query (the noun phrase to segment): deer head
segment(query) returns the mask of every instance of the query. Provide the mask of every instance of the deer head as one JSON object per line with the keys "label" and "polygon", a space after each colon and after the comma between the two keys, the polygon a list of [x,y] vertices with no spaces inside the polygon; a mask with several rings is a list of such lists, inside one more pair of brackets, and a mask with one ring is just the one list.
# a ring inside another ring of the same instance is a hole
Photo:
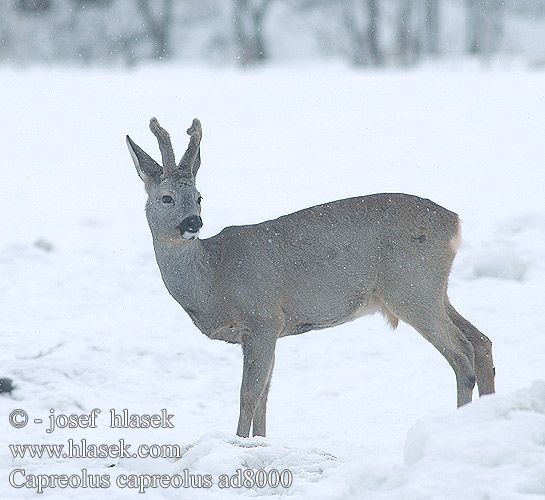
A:
{"label": "deer head", "polygon": [[202,135],[201,122],[195,118],[187,132],[190,136],[189,145],[180,162],[176,165],[174,152],[168,132],[160,126],[156,118],[151,118],[150,123],[150,129],[157,138],[162,159],[162,166],[153,159],[127,136],[127,144],[138,173],[140,177],[144,182],[148,197],[146,205],[146,214],[153,238],[165,242],[180,243],[197,238],[202,225],[201,212],[201,197],[195,185],[195,178],[200,165],[200,143]]}

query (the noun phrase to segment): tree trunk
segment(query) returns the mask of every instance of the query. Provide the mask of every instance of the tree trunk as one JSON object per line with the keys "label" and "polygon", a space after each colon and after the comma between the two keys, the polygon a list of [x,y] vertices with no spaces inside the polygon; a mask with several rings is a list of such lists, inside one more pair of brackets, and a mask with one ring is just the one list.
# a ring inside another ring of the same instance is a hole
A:
{"label": "tree trunk", "polygon": [[467,51],[471,54],[476,54],[489,55],[497,51],[501,44],[503,33],[503,20],[504,2],[501,0],[488,0],[486,3],[478,0],[467,0],[466,22],[467,40]]}
{"label": "tree trunk", "polygon": [[258,0],[253,2],[250,0],[234,0],[234,6],[233,15],[235,31],[235,36],[238,48],[238,59],[241,64],[246,66],[264,61],[268,56],[264,37],[263,22],[268,9],[272,0]]}
{"label": "tree trunk", "polygon": [[437,56],[439,53],[439,0],[426,0],[424,16],[424,23],[425,25],[424,30],[425,36],[424,49],[426,53],[432,56]]}
{"label": "tree trunk", "polygon": [[173,5],[173,0],[163,0],[162,8],[158,16],[155,16],[150,5],[150,0],[138,0],[138,4],[148,30],[148,34],[154,41],[154,57],[158,59],[167,59],[170,55],[170,38],[172,17]]}
{"label": "tree trunk", "polygon": [[378,36],[379,14],[378,0],[367,0],[367,8],[369,16],[369,19],[367,31],[367,41],[369,49],[371,62],[375,65],[379,65],[382,64],[382,55],[379,46]]}
{"label": "tree trunk", "polygon": [[413,34],[411,29],[412,9],[412,0],[399,0],[398,36],[398,51],[401,64],[407,65],[411,63],[414,57],[413,50]]}
{"label": "tree trunk", "polygon": [[490,8],[491,12],[492,11],[490,16],[491,22],[490,31],[491,41],[490,46],[491,52],[497,52],[501,47],[502,42],[503,38],[504,24],[504,14],[505,2],[501,0],[492,0]]}
{"label": "tree trunk", "polygon": [[252,16],[253,20],[253,35],[254,40],[253,47],[253,57],[255,61],[261,61],[266,60],[268,56],[265,49],[265,44],[263,34],[263,21],[266,10],[268,5],[268,1],[262,3],[259,7],[255,9]]}
{"label": "tree trunk", "polygon": [[351,42],[352,60],[355,66],[366,65],[382,65],[383,59],[380,49],[378,35],[379,15],[378,0],[366,0],[362,5],[366,14],[365,18],[367,22],[365,26],[361,26],[362,22],[358,23],[356,8],[352,2],[346,4],[345,23]]}
{"label": "tree trunk", "polygon": [[483,48],[482,31],[484,28],[482,16],[482,8],[479,0],[466,0],[466,44],[467,52],[471,54],[478,54],[482,52]]}

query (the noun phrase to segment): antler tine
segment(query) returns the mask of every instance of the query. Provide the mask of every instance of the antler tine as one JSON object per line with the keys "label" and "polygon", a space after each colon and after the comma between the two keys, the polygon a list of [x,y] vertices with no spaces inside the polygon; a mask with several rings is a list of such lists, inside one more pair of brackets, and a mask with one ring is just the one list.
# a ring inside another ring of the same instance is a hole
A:
{"label": "antler tine", "polygon": [[202,139],[202,126],[200,121],[198,118],[194,118],[192,122],[192,125],[187,130],[187,134],[189,135],[193,135],[193,133],[198,133],[201,137]]}
{"label": "antler tine", "polygon": [[200,143],[202,136],[202,127],[200,121],[196,118],[194,118],[191,127],[186,131],[190,136],[190,141],[188,147],[181,160],[178,167],[181,171],[182,175],[193,176],[196,174],[195,163],[199,155],[200,149]]}
{"label": "antler tine", "polygon": [[155,116],[150,121],[149,127],[152,132],[157,138],[165,172],[166,174],[174,174],[177,170],[174,153],[170,137],[167,131],[161,127]]}

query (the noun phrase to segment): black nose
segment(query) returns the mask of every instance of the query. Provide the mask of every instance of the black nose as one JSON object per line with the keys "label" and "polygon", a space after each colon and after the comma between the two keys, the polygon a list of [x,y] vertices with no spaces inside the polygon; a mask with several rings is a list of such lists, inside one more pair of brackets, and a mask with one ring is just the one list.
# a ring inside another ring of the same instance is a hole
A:
{"label": "black nose", "polygon": [[184,219],[177,227],[182,235],[187,231],[189,232],[196,233],[200,230],[203,224],[201,217],[197,215],[193,215]]}

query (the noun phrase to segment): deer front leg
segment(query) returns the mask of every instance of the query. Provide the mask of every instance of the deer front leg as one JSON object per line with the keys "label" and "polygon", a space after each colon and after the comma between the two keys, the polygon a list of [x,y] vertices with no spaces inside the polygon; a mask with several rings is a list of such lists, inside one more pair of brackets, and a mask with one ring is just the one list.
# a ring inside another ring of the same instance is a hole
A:
{"label": "deer front leg", "polygon": [[274,352],[277,335],[269,333],[253,332],[242,337],[243,359],[243,372],[240,396],[240,412],[237,430],[237,436],[248,437],[250,433],[250,428],[258,407],[257,421],[254,421],[254,435],[260,435],[265,436],[265,423],[266,399],[274,360]]}
{"label": "deer front leg", "polygon": [[253,436],[266,436],[266,413],[267,401],[274,365],[274,354],[273,359],[268,378],[263,392],[259,400],[254,414],[252,428],[252,432]]}

